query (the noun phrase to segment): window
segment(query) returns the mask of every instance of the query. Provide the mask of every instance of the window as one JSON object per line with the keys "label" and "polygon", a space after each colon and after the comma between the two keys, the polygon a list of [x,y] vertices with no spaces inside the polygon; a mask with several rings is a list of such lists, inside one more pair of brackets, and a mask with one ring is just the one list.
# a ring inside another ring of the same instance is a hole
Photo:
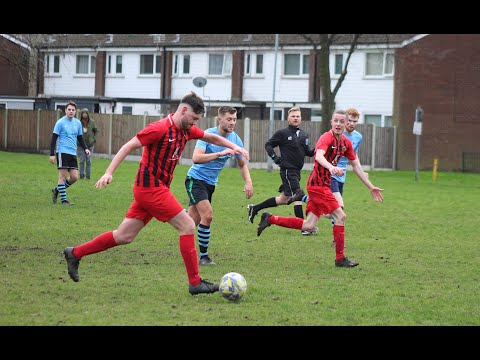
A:
{"label": "window", "polygon": [[77,55],[76,60],[76,73],[79,74],[94,74],[96,69],[96,57],[92,55]]}
{"label": "window", "polygon": [[155,70],[155,74],[160,74],[161,62],[161,55],[155,55],[151,54],[153,55],[140,55],[140,74],[154,74],[154,68]]}
{"label": "window", "polygon": [[283,109],[279,110],[276,110],[275,108],[274,113],[274,120],[283,120]]}
{"label": "window", "polygon": [[46,55],[45,58],[45,73],[48,74],[59,74],[60,72],[60,56],[58,55]]}
{"label": "window", "polygon": [[183,58],[183,74],[189,74],[190,72],[190,55],[184,55]]}
{"label": "window", "polygon": [[122,74],[123,68],[123,59],[122,55],[110,55],[108,56],[107,67],[107,73],[110,74]]}
{"label": "window", "polygon": [[209,66],[208,75],[223,75],[227,76],[231,75],[232,59],[231,54],[209,54]]}
{"label": "window", "polygon": [[257,54],[256,59],[256,74],[263,74],[263,54]]}
{"label": "window", "polygon": [[366,68],[365,72],[366,76],[392,76],[394,69],[394,53],[366,53]]}
{"label": "window", "polygon": [[309,54],[284,54],[284,75],[296,76],[303,75],[307,75],[309,72]]}
{"label": "window", "polygon": [[0,110],[8,108],[5,106],[8,104],[4,103],[0,103]]}
{"label": "window", "polygon": [[366,124],[374,124],[375,126],[382,127],[392,127],[392,116],[372,115],[364,115],[365,123]]}
{"label": "window", "polygon": [[392,116],[384,116],[384,127],[393,127],[392,122]]}
{"label": "window", "polygon": [[343,70],[343,54],[336,54],[335,57],[335,67],[334,74],[337,75],[341,75],[341,74]]}
{"label": "window", "polygon": [[122,114],[126,114],[131,115],[133,110],[133,107],[131,106],[122,106]]}
{"label": "window", "polygon": [[263,73],[263,54],[252,54],[248,53],[245,57],[245,75],[262,75]]}
{"label": "window", "polygon": [[176,54],[175,56],[174,54],[173,67],[173,73],[174,75],[185,74],[189,74],[190,72],[190,55],[186,54]]}
{"label": "window", "polygon": [[312,109],[311,112],[311,121],[322,121],[322,113],[321,109]]}

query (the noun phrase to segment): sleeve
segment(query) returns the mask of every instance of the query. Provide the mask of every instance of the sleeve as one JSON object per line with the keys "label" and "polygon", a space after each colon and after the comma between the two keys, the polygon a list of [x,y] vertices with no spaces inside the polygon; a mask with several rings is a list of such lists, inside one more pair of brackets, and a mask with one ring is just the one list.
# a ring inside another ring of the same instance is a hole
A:
{"label": "sleeve", "polygon": [[275,147],[278,147],[281,142],[282,136],[281,138],[281,133],[282,132],[278,131],[265,143],[265,149],[269,157],[273,159],[277,156],[274,150]]}
{"label": "sleeve", "polygon": [[58,138],[58,134],[54,133],[52,133],[52,135],[50,147],[50,156],[54,156],[55,155],[55,151],[56,143]]}
{"label": "sleeve", "polygon": [[86,144],[84,140],[83,135],[78,135],[77,138],[77,143],[81,146],[83,150],[86,150],[87,148]]}

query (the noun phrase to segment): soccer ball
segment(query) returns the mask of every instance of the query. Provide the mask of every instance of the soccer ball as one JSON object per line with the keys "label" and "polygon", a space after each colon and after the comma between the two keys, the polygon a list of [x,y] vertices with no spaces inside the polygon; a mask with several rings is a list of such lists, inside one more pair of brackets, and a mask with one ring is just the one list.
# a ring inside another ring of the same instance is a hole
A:
{"label": "soccer ball", "polygon": [[247,289],[247,283],[245,279],[241,274],[234,272],[229,272],[222,277],[220,281],[219,287],[219,291],[221,296],[231,301],[237,301],[241,299],[245,293]]}

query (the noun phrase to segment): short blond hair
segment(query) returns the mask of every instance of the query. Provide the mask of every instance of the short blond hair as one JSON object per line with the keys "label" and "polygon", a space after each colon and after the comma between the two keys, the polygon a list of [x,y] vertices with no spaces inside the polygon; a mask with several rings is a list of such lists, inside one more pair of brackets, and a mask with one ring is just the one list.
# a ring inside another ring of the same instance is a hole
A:
{"label": "short blond hair", "polygon": [[301,109],[298,107],[293,107],[288,110],[288,114],[291,114],[289,113],[296,111],[300,111],[301,113]]}

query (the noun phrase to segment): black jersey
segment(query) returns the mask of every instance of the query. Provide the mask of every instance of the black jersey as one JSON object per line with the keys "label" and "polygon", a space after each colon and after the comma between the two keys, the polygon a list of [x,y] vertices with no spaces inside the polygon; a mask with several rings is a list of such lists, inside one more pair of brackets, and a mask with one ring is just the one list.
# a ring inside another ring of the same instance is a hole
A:
{"label": "black jersey", "polygon": [[[304,160],[305,156],[313,157],[315,151],[309,147],[309,139],[307,133],[303,130],[290,124],[288,127],[278,131],[266,142],[265,147],[267,154],[274,160],[278,155],[283,159],[279,164],[280,168],[301,170],[304,165]],[[274,147],[279,147],[280,153],[279,155],[275,154]]]}

